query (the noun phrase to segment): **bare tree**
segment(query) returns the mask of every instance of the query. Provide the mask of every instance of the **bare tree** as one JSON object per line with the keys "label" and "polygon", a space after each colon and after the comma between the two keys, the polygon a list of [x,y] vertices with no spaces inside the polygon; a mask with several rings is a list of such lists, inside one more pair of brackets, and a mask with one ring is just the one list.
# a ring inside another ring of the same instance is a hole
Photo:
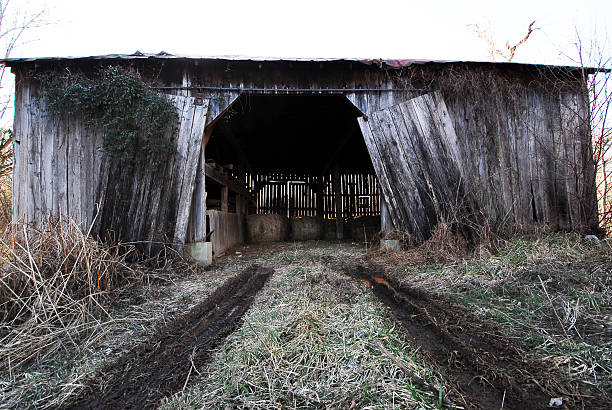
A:
{"label": "bare tree", "polygon": [[495,43],[491,29],[489,28],[484,29],[478,24],[473,24],[469,25],[473,29],[477,36],[487,43],[490,58],[495,62],[498,57],[510,63],[513,60],[516,50],[520,46],[528,40],[534,30],[538,30],[533,28],[535,21],[532,21],[528,27],[527,32],[523,38],[514,45],[510,45],[510,41],[506,41],[505,45],[505,49],[499,48]]}
{"label": "bare tree", "polygon": [[599,219],[600,225],[608,235],[612,234],[612,115],[611,111],[612,97],[612,58],[607,40],[598,39],[597,35],[593,36],[591,40],[584,42],[578,30],[576,30],[575,57],[565,55],[575,64],[581,67],[583,79],[588,89],[588,97],[590,106],[589,119],[593,149],[593,157],[596,170],[596,183],[599,211]]}
{"label": "bare tree", "polygon": [[[5,63],[0,63],[0,228],[10,221],[11,193],[10,184],[13,166],[13,130],[4,126],[5,116],[9,110],[11,102],[11,92],[7,92],[7,84],[6,67]],[[11,57],[13,52],[21,43],[25,32],[41,25],[44,10],[33,12],[20,9],[18,2],[10,0],[0,0],[0,57],[5,59]]]}
{"label": "bare tree", "polygon": [[[15,48],[19,46],[25,32],[40,26],[44,14],[44,10],[33,12],[18,9],[13,0],[0,0],[0,54],[3,59],[10,58]],[[10,96],[6,93],[2,92],[2,101],[0,101],[0,121],[2,120],[10,104]],[[4,91],[6,68],[5,64],[0,63],[0,88]]]}

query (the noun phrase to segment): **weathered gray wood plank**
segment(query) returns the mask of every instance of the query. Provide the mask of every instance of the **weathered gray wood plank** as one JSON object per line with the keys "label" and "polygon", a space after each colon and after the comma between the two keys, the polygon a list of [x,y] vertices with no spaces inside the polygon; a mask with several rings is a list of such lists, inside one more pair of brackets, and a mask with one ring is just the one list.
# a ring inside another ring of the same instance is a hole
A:
{"label": "weathered gray wood plank", "polygon": [[371,123],[366,117],[359,117],[358,122],[360,127],[376,173],[378,177],[381,191],[388,205],[389,217],[391,223],[395,229],[401,229],[403,225],[400,218],[397,213],[397,202],[394,196],[392,187],[387,176],[387,170],[385,162],[383,161],[376,145],[375,138],[376,138],[371,128],[370,129]]}
{"label": "weathered gray wood plank", "polygon": [[418,213],[418,206],[421,201],[414,196],[418,194],[413,179],[411,171],[407,165],[405,158],[398,146],[398,131],[393,121],[391,111],[387,109],[374,114],[373,116],[378,120],[379,128],[382,133],[378,135],[379,150],[385,154],[384,160],[388,162],[393,171],[388,177],[395,187],[394,193],[396,197],[399,207],[398,212],[402,217],[404,224],[408,224],[413,232],[419,232],[420,221],[421,217]]}
{"label": "weathered gray wood plank", "polygon": [[449,185],[445,174],[452,172],[448,170],[449,166],[452,170],[453,166],[445,152],[441,138],[436,129],[435,119],[431,117],[427,101],[431,98],[425,95],[413,99],[403,105],[402,108],[413,120],[416,125],[415,129],[417,134],[413,136],[414,140],[420,147],[422,157],[421,161],[426,171],[429,187],[429,194],[432,199],[438,217],[444,213],[443,209],[451,204],[446,202],[451,198],[455,187]]}
{"label": "weathered gray wood plank", "polygon": [[415,144],[420,147],[422,166],[425,170],[425,176],[429,186],[429,195],[432,199],[438,218],[445,213],[445,209],[456,205],[458,189],[457,184],[461,181],[460,167],[452,156],[446,142],[447,138],[442,134],[446,131],[439,126],[438,122],[445,119],[438,118],[432,108],[433,100],[431,95],[424,95],[413,99],[406,103],[402,104],[402,110],[411,118],[415,126],[412,138]]}
{"label": "weathered gray wood plank", "polygon": [[[412,196],[416,206],[416,218],[420,219],[426,217],[423,203],[428,199],[422,197],[425,192],[425,182],[421,165],[414,146],[411,139],[411,135],[415,132],[413,123],[405,117],[405,113],[402,110],[402,103],[389,108],[395,131],[392,135],[397,146],[408,175],[409,181],[409,185],[412,191]],[[407,121],[410,125],[410,129],[408,127]]]}
{"label": "weathered gray wood plank", "polygon": [[41,125],[42,132],[41,147],[42,171],[42,185],[44,193],[41,200],[44,204],[45,214],[56,215],[57,208],[55,194],[56,188],[55,177],[55,151],[56,147],[54,146],[55,140],[54,133],[56,126],[55,121],[39,110],[38,114]]}
{"label": "weathered gray wood plank", "polygon": [[15,93],[14,129],[15,139],[13,146],[14,152],[14,161],[12,195],[12,216],[13,222],[17,222],[22,221],[24,217],[23,206],[25,205],[24,198],[24,180],[27,173],[24,156],[26,151],[25,147],[27,135],[27,130],[23,121],[24,111],[26,108],[23,101],[25,84],[22,78],[22,74],[18,72],[16,76]]}
{"label": "weathered gray wood plank", "polygon": [[179,137],[183,133],[186,135],[180,140],[184,140],[186,145],[178,145],[177,150],[184,159],[184,166],[180,168],[182,172],[178,176],[181,181],[179,187],[178,208],[174,238],[175,243],[182,244],[185,242],[189,213],[191,206],[197,167],[203,145],[204,130],[206,122],[206,116],[208,109],[208,99],[199,105],[195,105],[195,99],[188,97],[185,112],[185,121],[181,123],[181,127],[179,133]]}
{"label": "weathered gray wood plank", "polygon": [[[205,146],[203,143],[198,162],[194,187],[193,198],[190,211],[189,223],[187,229],[186,241],[195,242],[199,242],[204,241],[206,233],[206,201],[205,178]],[[237,212],[241,213],[241,210],[237,205]],[[239,193],[236,198],[240,198]]]}
{"label": "weathered gray wood plank", "polygon": [[80,181],[81,175],[81,167],[82,159],[81,142],[82,122],[75,118],[71,118],[69,122],[70,130],[70,139],[68,147],[67,168],[68,205],[69,217],[80,224],[84,221],[82,213],[81,202],[81,185]]}
{"label": "weathered gray wood plank", "polygon": [[55,193],[57,206],[57,215],[69,216],[68,205],[68,169],[69,165],[68,158],[68,152],[70,129],[68,125],[68,121],[64,118],[57,120],[56,134],[54,136],[54,145],[55,149],[54,154],[55,159],[54,176],[56,187]]}
{"label": "weathered gray wood plank", "polygon": [[521,222],[518,228],[527,230],[534,221],[535,210],[534,205],[535,197],[533,196],[531,171],[529,149],[529,136],[527,123],[529,109],[524,98],[518,108],[520,111],[514,119],[515,123],[515,135],[516,152],[517,174],[519,189],[519,205],[522,212]]}

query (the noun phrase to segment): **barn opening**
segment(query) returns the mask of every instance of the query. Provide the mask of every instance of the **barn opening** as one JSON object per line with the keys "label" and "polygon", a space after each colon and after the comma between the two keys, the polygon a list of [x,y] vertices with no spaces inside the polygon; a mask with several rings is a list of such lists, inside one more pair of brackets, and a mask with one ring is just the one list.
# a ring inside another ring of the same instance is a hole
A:
{"label": "barn opening", "polygon": [[[343,95],[277,95],[245,93],[238,97],[231,106],[210,125],[210,137],[205,144],[206,174],[207,235],[212,236],[214,252],[218,254],[232,242],[238,242],[241,238],[231,238],[232,232],[219,232],[228,230],[241,231],[238,222],[231,227],[221,226],[219,219],[236,214],[279,214],[289,218],[316,216],[323,218],[323,239],[351,239],[361,241],[380,229],[380,193],[372,162],[356,119],[364,114]],[[227,244],[215,243],[215,231],[218,238],[225,235]],[[361,229],[351,229],[359,222]]]}

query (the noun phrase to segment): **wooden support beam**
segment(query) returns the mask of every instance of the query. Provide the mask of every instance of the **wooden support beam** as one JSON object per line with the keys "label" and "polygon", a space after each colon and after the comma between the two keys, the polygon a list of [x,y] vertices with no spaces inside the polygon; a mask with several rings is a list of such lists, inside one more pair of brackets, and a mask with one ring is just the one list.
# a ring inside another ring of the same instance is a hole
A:
{"label": "wooden support beam", "polygon": [[228,212],[228,208],[229,190],[227,186],[222,186],[221,191],[221,211],[224,212]]}
{"label": "wooden support beam", "polygon": [[196,177],[192,201],[190,213],[190,217],[187,232],[187,240],[193,242],[201,242],[205,240],[206,230],[206,201],[205,178],[204,169],[203,165],[205,161],[204,148],[201,151],[196,173]]}
{"label": "wooden support beam", "polygon": [[232,177],[223,171],[217,168],[213,165],[209,163],[205,163],[205,175],[209,178],[223,187],[227,187],[238,194],[243,196],[248,199],[252,201],[252,197],[250,192],[244,187],[239,185]]}
{"label": "wooden support beam", "polygon": [[336,237],[339,241],[343,239],[343,219],[341,189],[341,183],[339,166],[336,164],[334,167],[332,175],[332,183],[334,195],[336,212]]}
{"label": "wooden support beam", "polygon": [[324,187],[322,180],[322,176],[319,177],[319,182],[313,186],[313,190],[315,191],[316,195],[316,215],[320,217],[324,217],[324,203],[323,199]]}

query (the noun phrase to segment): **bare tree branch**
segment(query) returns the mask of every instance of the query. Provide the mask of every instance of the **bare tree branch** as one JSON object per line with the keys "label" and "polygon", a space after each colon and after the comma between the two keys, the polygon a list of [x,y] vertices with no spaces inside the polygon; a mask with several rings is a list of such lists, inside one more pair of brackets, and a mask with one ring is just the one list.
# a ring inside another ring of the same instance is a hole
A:
{"label": "bare tree branch", "polygon": [[[0,56],[5,59],[10,57],[15,48],[19,46],[25,32],[39,26],[43,23],[42,18],[45,12],[42,10],[35,12],[26,11],[18,8],[18,3],[16,4],[11,0],[0,0]],[[13,153],[12,149],[13,135],[11,130],[0,127],[0,179],[11,175],[13,160]],[[6,68],[6,64],[0,63],[0,120],[3,119],[11,103],[11,94],[4,92]]]}
{"label": "bare tree branch", "polygon": [[507,61],[510,62],[513,60],[517,47],[518,47],[527,41],[533,31],[533,26],[535,23],[535,19],[529,26],[526,35],[517,43],[513,46],[510,46],[509,42],[507,40],[506,45],[506,47],[509,51],[509,53]]}
{"label": "bare tree branch", "polygon": [[610,71],[612,67],[612,57],[608,48],[599,41],[595,40],[597,36],[585,43],[576,29],[575,56],[567,56],[582,68],[582,76],[588,92],[585,97],[590,105],[589,122],[592,139],[593,157],[596,175],[596,185],[600,225],[608,235],[612,234],[612,125],[609,117],[612,101],[612,75]]}
{"label": "bare tree branch", "polygon": [[529,38],[534,30],[538,29],[533,27],[535,20],[528,26],[527,34],[518,42],[513,46],[511,46],[508,40],[505,45],[506,49],[505,51],[496,46],[491,29],[489,28],[483,28],[478,24],[473,24],[469,25],[473,30],[477,36],[487,43],[488,50],[490,58],[494,61],[497,61],[496,57],[501,57],[504,61],[511,62],[513,59],[517,48],[526,42]]}

